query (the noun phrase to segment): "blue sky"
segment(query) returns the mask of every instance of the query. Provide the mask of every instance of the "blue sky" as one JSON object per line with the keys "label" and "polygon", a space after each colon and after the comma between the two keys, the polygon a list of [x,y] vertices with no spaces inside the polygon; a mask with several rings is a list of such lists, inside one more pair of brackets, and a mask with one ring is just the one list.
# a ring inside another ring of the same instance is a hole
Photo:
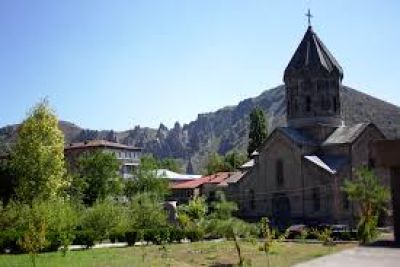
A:
{"label": "blue sky", "polygon": [[25,117],[28,110],[43,97],[47,97],[61,119],[71,121],[85,128],[122,130],[131,128],[135,125],[157,127],[161,121],[170,127],[176,121],[187,123],[195,119],[198,113],[213,111],[227,105],[232,105],[247,97],[252,97],[282,82],[283,71],[306,30],[307,22],[304,15],[309,5],[314,16],[312,23],[317,33],[344,68],[344,84],[400,106],[399,69],[400,18],[400,1],[392,0],[334,0],[305,1],[295,0],[258,1],[252,0],[125,0],[88,0],[40,1],[2,0],[0,6],[0,126],[20,122]]}

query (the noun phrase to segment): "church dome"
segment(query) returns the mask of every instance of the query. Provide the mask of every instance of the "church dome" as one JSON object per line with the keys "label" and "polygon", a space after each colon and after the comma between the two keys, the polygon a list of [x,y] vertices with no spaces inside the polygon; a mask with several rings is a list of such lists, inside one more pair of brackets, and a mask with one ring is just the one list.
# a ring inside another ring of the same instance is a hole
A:
{"label": "church dome", "polygon": [[291,59],[288,65],[285,70],[284,77],[284,81],[289,76],[294,75],[297,73],[307,71],[316,72],[325,71],[328,75],[337,74],[341,81],[343,77],[343,71],[341,67],[337,61],[319,38],[313,30],[311,26],[309,26],[302,40]]}

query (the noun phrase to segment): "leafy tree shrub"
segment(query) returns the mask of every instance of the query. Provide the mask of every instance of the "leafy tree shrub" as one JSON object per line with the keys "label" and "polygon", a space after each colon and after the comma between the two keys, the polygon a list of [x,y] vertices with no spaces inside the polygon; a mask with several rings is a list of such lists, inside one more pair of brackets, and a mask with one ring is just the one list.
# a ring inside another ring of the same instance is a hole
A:
{"label": "leafy tree shrub", "polygon": [[26,203],[32,204],[35,199],[47,200],[59,196],[68,185],[68,181],[65,179],[64,154],[64,135],[58,127],[58,121],[56,116],[49,106],[46,99],[34,107],[31,112],[19,128],[15,145],[12,150],[10,164],[15,173],[18,182],[17,193],[20,200]]}
{"label": "leafy tree shrub", "polygon": [[128,242],[128,246],[132,246],[135,245],[136,242],[140,241],[140,236],[139,236],[137,231],[128,231],[125,233],[125,237],[127,244]]}
{"label": "leafy tree shrub", "polygon": [[170,230],[170,242],[180,242],[187,237],[187,235],[184,229],[177,227],[171,227]]}
{"label": "leafy tree shrub", "polygon": [[236,251],[239,259],[239,266],[243,266],[245,262],[245,259],[241,249],[239,239],[240,237],[247,238],[251,236],[255,232],[253,226],[239,219],[233,217],[233,212],[238,210],[236,203],[232,202],[226,200],[223,193],[218,193],[218,201],[212,203],[213,211],[208,218],[210,218],[207,224],[207,228],[208,232],[218,236],[222,236],[228,239],[233,239],[235,246]]}
{"label": "leafy tree shrub", "polygon": [[229,153],[224,156],[222,156],[217,153],[212,153],[208,156],[208,160],[205,169],[206,167],[205,173],[208,175],[213,174],[218,172],[222,172],[233,171],[245,163],[247,159],[246,156],[238,152],[234,151]]}
{"label": "leafy tree shrub", "polygon": [[200,227],[192,227],[194,228],[189,228],[185,230],[185,237],[191,241],[191,242],[195,242],[200,241],[204,239],[205,233],[204,229]]}
{"label": "leafy tree shrub", "polygon": [[82,245],[86,247],[87,250],[95,245],[96,237],[96,233],[93,232],[93,230],[82,230],[82,228],[80,227],[78,227],[76,232],[75,235],[75,239],[73,240],[73,244],[76,245]]}
{"label": "leafy tree shrub", "polygon": [[323,245],[327,246],[331,246],[334,244],[333,241],[332,235],[332,231],[330,228],[326,228],[320,231],[317,230],[313,231],[314,235],[318,238],[317,239],[323,243]]}
{"label": "leafy tree shrub", "polygon": [[9,164],[4,163],[0,163],[0,201],[1,201],[6,204],[13,198],[15,197],[15,193],[17,185],[17,182],[16,177],[14,172]]}
{"label": "leafy tree shrub", "polygon": [[[102,201],[111,196],[118,196],[122,191],[122,182],[121,177],[117,174],[119,169],[119,163],[115,155],[98,151],[83,154],[78,160],[77,165],[77,176],[84,182],[78,182],[80,181],[74,178],[72,185],[74,185],[74,191],[77,195],[82,194],[84,203],[91,206],[97,200]],[[83,189],[83,193],[81,193],[77,190]]]}
{"label": "leafy tree shrub", "polygon": [[106,200],[97,202],[91,207],[87,208],[80,218],[79,227],[79,239],[84,240],[88,240],[89,245],[93,241],[101,241],[110,237],[110,235],[124,235],[124,234],[128,228],[128,216],[127,209],[116,202],[107,198]]}
{"label": "leafy tree shrub", "polygon": [[75,233],[78,221],[78,215],[76,210],[74,206],[69,202],[62,199],[58,199],[48,203],[46,203],[49,214],[49,236],[48,238],[50,242],[51,246],[51,250],[57,250],[61,245],[64,256],[67,251],[69,246],[75,238]]}
{"label": "leafy tree shrub", "polygon": [[186,215],[191,222],[196,223],[205,218],[208,208],[204,197],[196,197],[193,199],[191,199],[187,205],[183,205],[179,206],[179,218],[180,216],[184,216]]}
{"label": "leafy tree shrub", "polygon": [[352,181],[346,180],[343,188],[342,189],[348,196],[352,200],[356,201],[359,205],[360,220],[358,226],[358,233],[359,239],[362,244],[365,244],[373,240],[377,234],[377,226],[379,214],[384,211],[387,203],[390,197],[389,189],[381,185],[378,179],[374,173],[366,168],[361,168],[356,171],[356,179]]}
{"label": "leafy tree shrub", "polygon": [[126,182],[125,189],[125,195],[129,198],[131,198],[138,194],[150,194],[159,198],[159,199],[163,199],[169,192],[168,182],[164,179],[159,178],[156,171],[158,166],[156,161],[153,157],[148,155],[144,155],[141,159],[141,163],[140,167],[135,170],[134,174],[135,179],[129,180]]}
{"label": "leafy tree shrub", "polygon": [[157,197],[152,194],[147,193],[143,193],[135,196],[132,200],[130,204],[129,211],[130,229],[154,229],[167,226],[167,215]]}

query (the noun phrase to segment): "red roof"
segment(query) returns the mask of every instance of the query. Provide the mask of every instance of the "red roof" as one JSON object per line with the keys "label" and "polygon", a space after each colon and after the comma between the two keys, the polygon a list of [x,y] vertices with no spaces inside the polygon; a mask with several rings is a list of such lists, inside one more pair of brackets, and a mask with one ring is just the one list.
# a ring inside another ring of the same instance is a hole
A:
{"label": "red roof", "polygon": [[204,184],[219,184],[223,182],[231,176],[235,172],[221,172],[214,174],[210,175],[197,179],[177,184],[171,186],[172,189],[190,189],[199,187]]}

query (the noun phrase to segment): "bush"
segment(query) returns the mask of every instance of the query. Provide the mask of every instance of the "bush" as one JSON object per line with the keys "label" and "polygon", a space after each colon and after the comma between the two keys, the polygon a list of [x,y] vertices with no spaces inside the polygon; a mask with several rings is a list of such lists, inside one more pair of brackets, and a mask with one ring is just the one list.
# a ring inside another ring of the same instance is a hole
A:
{"label": "bush", "polygon": [[4,253],[4,252],[8,251],[12,253],[23,253],[22,249],[18,243],[18,240],[22,237],[22,233],[10,230],[0,231],[0,253]]}
{"label": "bush", "polygon": [[96,235],[93,231],[89,230],[78,230],[75,235],[75,239],[73,240],[73,244],[76,245],[82,245],[86,247],[86,249],[93,247],[95,243],[96,239]]}
{"label": "bush", "polygon": [[90,235],[90,239],[97,241],[101,241],[111,237],[112,238],[118,236],[123,236],[126,231],[128,223],[127,220],[127,213],[125,207],[119,205],[113,201],[109,200],[100,202],[96,202],[94,206],[86,209],[84,214],[81,216],[79,225],[81,230],[85,232]]}
{"label": "bush", "polygon": [[169,228],[159,228],[155,229],[148,229],[144,230],[144,240],[148,242],[152,242],[154,244],[161,245],[159,244],[168,243],[169,241],[169,237],[170,235]]}
{"label": "bush", "polygon": [[193,242],[199,241],[204,239],[204,234],[205,236],[204,230],[202,228],[196,227],[197,228],[187,229],[185,232],[186,238]]}
{"label": "bush", "polygon": [[134,246],[137,241],[140,241],[138,237],[139,237],[138,232],[136,231],[129,231],[125,233],[125,239],[128,244],[128,246]]}
{"label": "bush", "polygon": [[185,230],[177,227],[172,227],[170,230],[169,235],[170,233],[170,242],[182,242],[180,241],[186,238],[186,234]]}

